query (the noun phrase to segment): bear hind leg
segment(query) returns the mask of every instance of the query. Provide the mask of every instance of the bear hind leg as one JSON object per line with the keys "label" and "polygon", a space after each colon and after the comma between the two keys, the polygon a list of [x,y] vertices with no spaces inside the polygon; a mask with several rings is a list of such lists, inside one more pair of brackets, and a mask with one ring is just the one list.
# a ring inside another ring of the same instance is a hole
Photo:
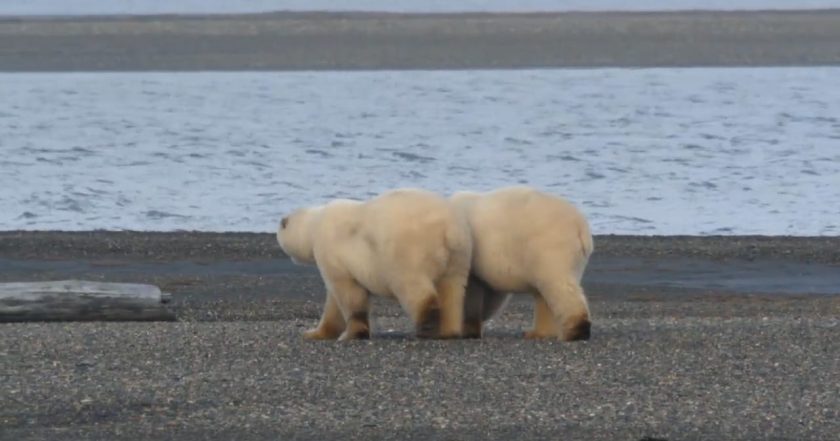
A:
{"label": "bear hind leg", "polygon": [[394,292],[401,305],[411,318],[415,326],[415,333],[418,338],[426,339],[431,338],[436,338],[440,335],[441,315],[440,305],[435,287],[430,281],[421,280],[419,281],[403,281]]}
{"label": "bear hind leg", "polygon": [[464,308],[464,317],[463,330],[462,334],[464,338],[481,338],[483,333],[484,301],[487,294],[487,287],[476,278],[472,276],[468,279],[468,283],[465,291]]}
{"label": "bear hind leg", "polygon": [[487,321],[493,318],[506,306],[511,297],[510,293],[496,291],[488,288],[484,295],[483,308],[483,315],[482,320]]}

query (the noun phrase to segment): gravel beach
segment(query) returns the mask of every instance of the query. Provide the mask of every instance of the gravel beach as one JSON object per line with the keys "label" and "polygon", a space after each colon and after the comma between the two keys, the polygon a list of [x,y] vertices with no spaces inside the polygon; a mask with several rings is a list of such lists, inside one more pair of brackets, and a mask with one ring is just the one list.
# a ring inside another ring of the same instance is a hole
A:
{"label": "gravel beach", "polygon": [[[460,439],[716,439],[832,440],[840,430],[840,282],[840,238],[596,236],[596,251],[584,282],[593,310],[593,339],[579,343],[523,341],[520,333],[529,326],[531,306],[528,297],[519,297],[492,323],[485,338],[477,341],[415,341],[407,319],[392,301],[374,300],[372,341],[343,343],[302,341],[300,333],[318,321],[324,289],[315,269],[293,265],[278,249],[271,234],[88,232],[0,232],[0,281],[83,279],[155,283],[171,293],[178,321],[162,323],[37,323],[0,325],[0,440],[114,439]],[[787,285],[785,293],[773,288],[776,279],[795,281],[824,280],[820,294]],[[820,274],[803,277],[803,268]]]}

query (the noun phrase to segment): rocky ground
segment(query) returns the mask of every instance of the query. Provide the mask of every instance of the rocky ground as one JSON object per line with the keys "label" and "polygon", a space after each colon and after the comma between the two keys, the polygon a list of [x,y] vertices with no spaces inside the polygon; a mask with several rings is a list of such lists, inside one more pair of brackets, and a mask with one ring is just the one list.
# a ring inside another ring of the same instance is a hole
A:
{"label": "rocky ground", "polygon": [[[840,432],[840,296],[840,288],[821,294],[777,293],[754,277],[749,292],[680,283],[674,273],[719,274],[719,266],[755,265],[777,275],[790,263],[837,269],[837,238],[655,238],[596,236],[596,252],[586,284],[593,312],[593,339],[577,343],[523,340],[520,333],[530,325],[530,299],[519,297],[492,323],[484,340],[420,341],[413,338],[408,321],[390,300],[375,301],[372,340],[346,343],[302,341],[300,333],[317,322],[324,290],[315,271],[295,266],[279,253],[269,234],[101,233],[0,233],[0,281],[75,278],[158,283],[173,294],[178,321],[162,323],[36,323],[0,325],[0,440],[139,439],[476,439],[742,439],[829,440]],[[693,266],[646,273],[649,283],[617,284],[613,276],[642,271],[610,266],[635,253],[652,267],[690,257]]]}

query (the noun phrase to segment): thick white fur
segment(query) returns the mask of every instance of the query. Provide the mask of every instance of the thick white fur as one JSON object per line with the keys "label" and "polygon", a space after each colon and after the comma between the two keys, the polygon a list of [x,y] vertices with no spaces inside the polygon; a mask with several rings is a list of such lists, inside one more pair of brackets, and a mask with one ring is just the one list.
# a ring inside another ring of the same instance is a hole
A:
{"label": "thick white fur", "polygon": [[485,193],[459,192],[452,195],[450,199],[469,223],[473,240],[472,272],[467,293],[464,332],[474,337],[481,335],[482,322],[489,319],[505,305],[509,293],[529,293],[534,295],[535,303],[534,329],[525,335],[530,338],[557,337],[567,340],[586,339],[589,335],[589,307],[580,282],[594,248],[588,224],[582,213],[564,199],[523,186],[504,188]]}
{"label": "thick white fur", "polygon": [[468,278],[472,247],[469,227],[447,200],[439,195],[418,189],[401,189],[385,193],[368,201],[336,200],[322,206],[299,209],[282,220],[277,235],[280,246],[297,263],[316,264],[327,288],[327,298],[321,321],[317,327],[305,333],[305,337],[313,339],[341,339],[364,338],[370,335],[367,317],[369,293],[396,298],[414,321],[418,337],[459,337],[462,329],[465,286]]}

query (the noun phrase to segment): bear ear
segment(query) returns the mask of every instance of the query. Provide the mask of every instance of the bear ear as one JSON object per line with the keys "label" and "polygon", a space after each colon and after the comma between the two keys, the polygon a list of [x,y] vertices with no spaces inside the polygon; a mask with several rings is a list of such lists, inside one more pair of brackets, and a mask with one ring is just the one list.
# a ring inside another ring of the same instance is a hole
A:
{"label": "bear ear", "polygon": [[287,217],[283,217],[281,221],[281,229],[285,229],[288,223],[288,219]]}

